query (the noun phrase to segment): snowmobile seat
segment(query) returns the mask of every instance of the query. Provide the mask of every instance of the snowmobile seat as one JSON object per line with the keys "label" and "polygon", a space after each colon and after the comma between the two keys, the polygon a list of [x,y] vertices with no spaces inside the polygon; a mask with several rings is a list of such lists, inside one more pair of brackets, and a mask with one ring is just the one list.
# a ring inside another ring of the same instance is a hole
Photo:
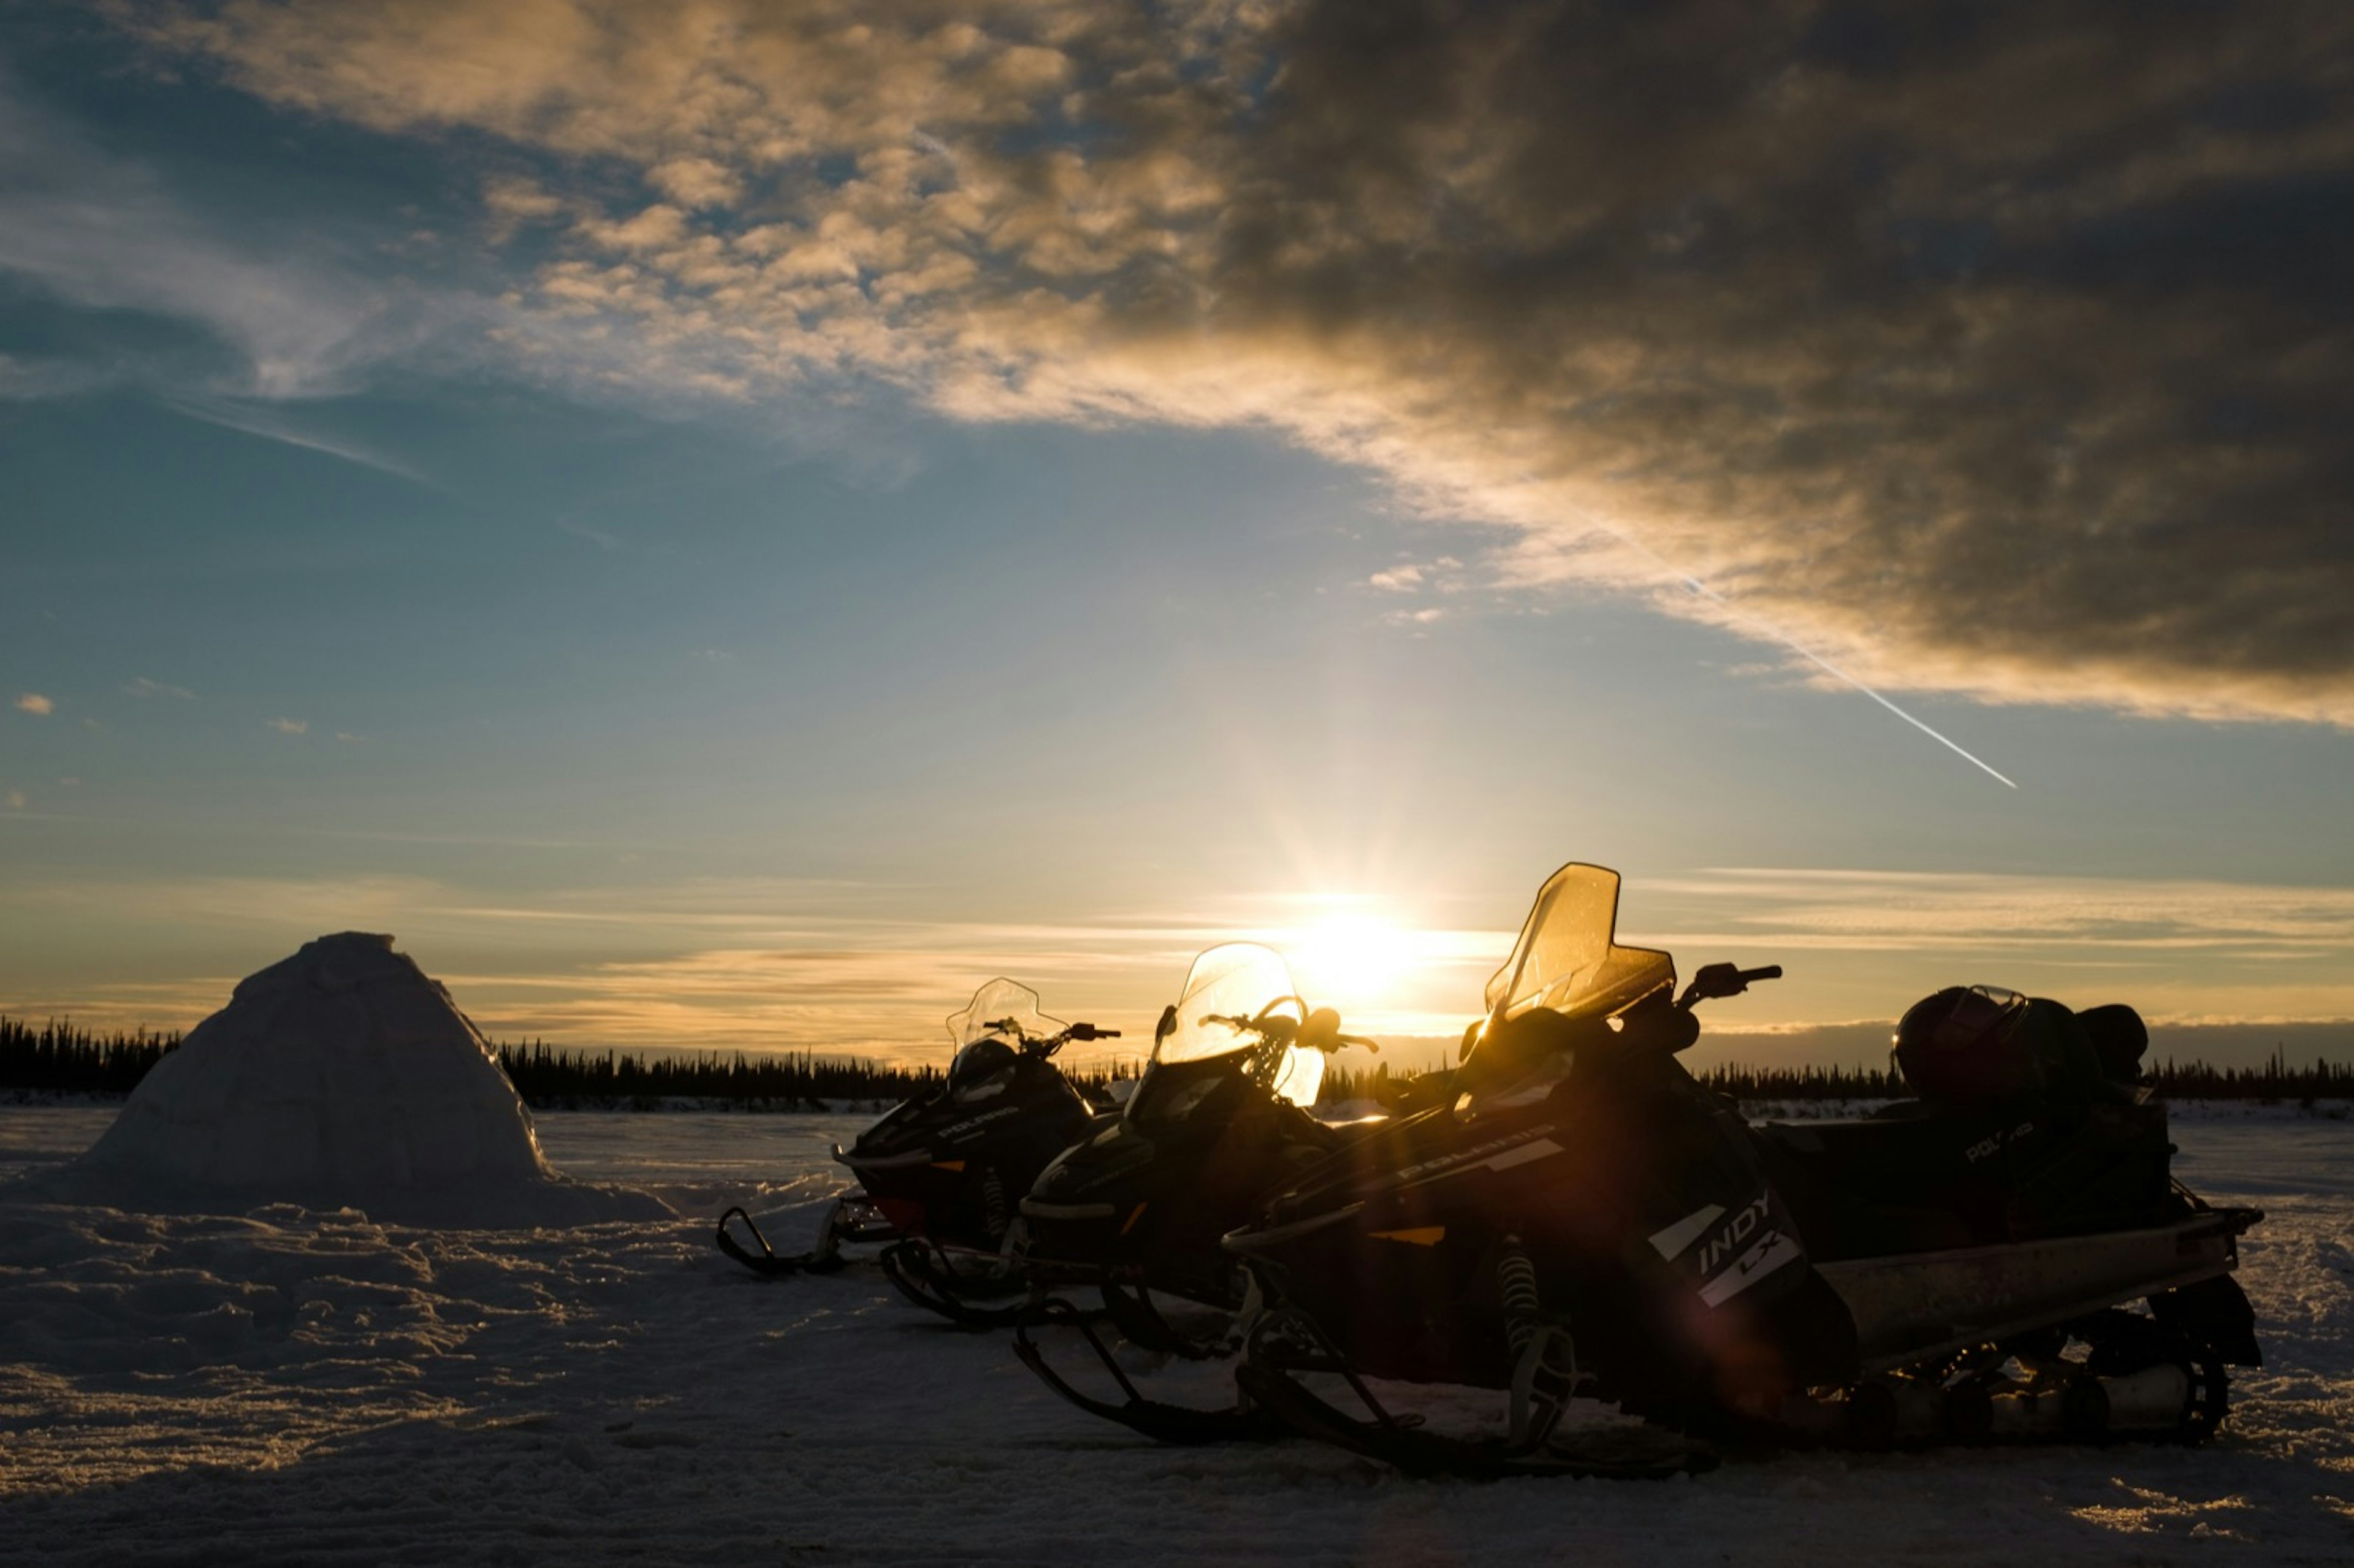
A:
{"label": "snowmobile seat", "polygon": [[1872,1117],[1843,1121],[1759,1125],[1755,1129],[1761,1159],[1819,1261],[1987,1245],[2160,1224],[2171,1217],[2165,1108],[2158,1104],[2097,1104],[2074,1118],[2057,1118],[2032,1103],[1967,1114],[1918,1102],[1901,1102]]}

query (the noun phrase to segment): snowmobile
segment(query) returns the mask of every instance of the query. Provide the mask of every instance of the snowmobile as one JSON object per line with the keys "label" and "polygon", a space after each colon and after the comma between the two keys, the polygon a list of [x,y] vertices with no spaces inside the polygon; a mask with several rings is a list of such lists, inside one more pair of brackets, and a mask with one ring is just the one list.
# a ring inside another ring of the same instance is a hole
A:
{"label": "snowmobile", "polygon": [[[1044,1171],[1020,1207],[1029,1233],[1024,1271],[1040,1295],[1035,1316],[1016,1330],[1016,1353],[1055,1391],[1087,1410],[1171,1441],[1212,1440],[1259,1425],[1255,1413],[1193,1409],[1143,1398],[1087,1313],[1047,1290],[1091,1287],[1134,1354],[1202,1361],[1233,1354],[1235,1321],[1251,1311],[1249,1274],[1221,1245],[1225,1233],[1255,1217],[1267,1200],[1380,1118],[1335,1126],[1310,1114],[1331,1052],[1373,1042],[1341,1033],[1339,1013],[1301,1001],[1283,958],[1258,944],[1235,943],[1207,949],[1193,963],[1178,1001],[1161,1014],[1150,1064],[1117,1120],[1064,1153]],[[1034,1327],[1075,1328],[1120,1390],[1119,1404],[1087,1396],[1049,1365]]]}
{"label": "snowmobile", "polygon": [[[2121,1084],[2104,1095],[1972,1105],[1903,1101],[1860,1121],[1753,1127],[1677,1061],[1700,1033],[1694,1008],[1781,973],[1712,963],[1679,995],[1669,954],[1616,944],[1617,874],[1574,863],[1547,881],[1488,998],[1489,1015],[1458,1070],[1453,1105],[1396,1122],[1333,1156],[1226,1240],[1272,1303],[1250,1328],[1237,1378],[1248,1398],[1305,1432],[1419,1473],[1660,1475],[1708,1467],[1721,1445],[1825,1444],[1876,1447],[2006,1438],[2203,1440],[2224,1416],[2227,1364],[2261,1364],[2250,1304],[2232,1277],[2237,1240],[2262,1213],[2208,1205],[2169,1176],[2165,1107]],[[1442,1434],[1404,1406],[1435,1383],[1506,1392],[1500,1430]],[[1595,1420],[1599,1402],[1617,1402],[1618,1425]]]}
{"label": "snowmobile", "polygon": [[[895,1285],[918,1303],[961,1321],[986,1321],[993,1313],[973,1298],[1019,1292],[1019,1226],[1013,1206],[1050,1160],[1103,1119],[1051,1061],[1066,1044],[1118,1037],[1087,1022],[1065,1023],[1042,1014],[1034,991],[1002,977],[980,987],[969,1006],[947,1020],[956,1051],[943,1080],[890,1110],[846,1150],[836,1145],[832,1154],[859,1181],[829,1209],[815,1250],[794,1257],[776,1255],[745,1210],[732,1207],[719,1221],[718,1245],[729,1255],[763,1275],[827,1270],[843,1266],[844,1244],[889,1243],[881,1263]],[[755,1254],[730,1233],[739,1222],[759,1250]]]}

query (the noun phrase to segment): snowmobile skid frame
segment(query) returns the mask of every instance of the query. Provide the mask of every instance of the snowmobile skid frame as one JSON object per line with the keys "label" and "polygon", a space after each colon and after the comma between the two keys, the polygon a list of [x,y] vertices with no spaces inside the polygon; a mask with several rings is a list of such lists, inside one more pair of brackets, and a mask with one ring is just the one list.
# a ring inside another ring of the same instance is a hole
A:
{"label": "snowmobile skid frame", "polygon": [[[2172,1326],[2121,1308],[2106,1308],[2073,1322],[2001,1340],[1894,1371],[1836,1392],[1817,1391],[1786,1404],[1778,1421],[1755,1425],[1755,1436],[1785,1445],[1873,1450],[2014,1443],[2142,1441],[2195,1446],[2214,1435],[2228,1407],[2228,1384],[2221,1359],[2211,1346]],[[2073,1359],[2064,1352],[2073,1346],[2085,1353]]]}
{"label": "snowmobile skid frame", "polygon": [[[1568,1326],[1541,1316],[1531,1282],[1505,1280],[1514,1362],[1508,1437],[1469,1441],[1420,1430],[1419,1417],[1391,1413],[1318,1324],[1295,1308],[1272,1310],[1254,1324],[1236,1378],[1246,1399],[1308,1434],[1417,1474],[1655,1477],[1713,1467],[1712,1440],[1740,1446],[1879,1449],[2024,1442],[2137,1440],[2196,1445],[2214,1435],[2228,1409],[2227,1362],[2257,1361],[2244,1297],[2230,1276],[2237,1237],[2263,1217],[2256,1210],[2201,1208],[2179,1223],[2137,1231],[1819,1266],[1858,1319],[1865,1377],[1853,1384],[1792,1394],[1768,1417],[1709,1404],[1641,1410],[1659,1440],[1682,1432],[1683,1452],[1629,1452],[1622,1441],[1581,1448],[1552,1436],[1581,1378]],[[1318,1395],[1299,1380],[1305,1373],[1336,1374],[1369,1415],[1361,1419]],[[2006,1303],[2013,1316],[1981,1327],[1928,1317],[1915,1304],[1933,1299],[1962,1313]],[[2147,1297],[2147,1317],[2123,1305]]]}
{"label": "snowmobile skid frame", "polygon": [[[1553,1436],[1578,1378],[1574,1367],[1557,1365],[1568,1336],[1558,1330],[1532,1337],[1522,1351],[1514,1379],[1510,1436],[1478,1440],[1454,1438],[1423,1430],[1418,1414],[1392,1413],[1311,1319],[1294,1308],[1278,1308],[1257,1324],[1235,1378],[1245,1398],[1300,1433],[1386,1463],[1409,1475],[1491,1479],[1525,1476],[1629,1479],[1661,1479],[1713,1469],[1719,1461],[1712,1448],[1648,1425],[1578,1448],[1555,1443]],[[1358,1418],[1314,1393],[1299,1380],[1303,1373],[1337,1374],[1370,1418]]]}
{"label": "snowmobile skid frame", "polygon": [[[2172,1224],[2122,1232],[1820,1265],[1818,1268],[1855,1317],[1865,1380],[1827,1395],[1817,1390],[1787,1403],[1778,1420],[1756,1427],[1788,1441],[1870,1448],[2021,1440],[2205,1442],[2228,1411],[2228,1363],[2261,1364],[2245,1297],[2232,1278],[2237,1238],[2264,1217],[2259,1210],[2199,1206]],[[2148,1317],[2126,1309],[2126,1303],[2147,1298]]]}
{"label": "snowmobile skid frame", "polygon": [[[1291,1427],[1239,1394],[1235,1405],[1221,1410],[1201,1410],[1145,1398],[1096,1330],[1095,1317],[1059,1297],[1036,1301],[1034,1313],[1015,1326],[1015,1353],[1048,1387],[1078,1408],[1171,1446],[1192,1446],[1227,1441],[1274,1438],[1288,1435]],[[1125,1397],[1119,1405],[1083,1393],[1051,1367],[1031,1332],[1034,1327],[1069,1328],[1078,1332]],[[1198,1361],[1217,1353],[1171,1330],[1171,1347],[1147,1347]],[[1131,1342],[1142,1344],[1119,1319],[1120,1308],[1111,1308],[1110,1314]],[[1108,1306],[1117,1287],[1106,1287]]]}

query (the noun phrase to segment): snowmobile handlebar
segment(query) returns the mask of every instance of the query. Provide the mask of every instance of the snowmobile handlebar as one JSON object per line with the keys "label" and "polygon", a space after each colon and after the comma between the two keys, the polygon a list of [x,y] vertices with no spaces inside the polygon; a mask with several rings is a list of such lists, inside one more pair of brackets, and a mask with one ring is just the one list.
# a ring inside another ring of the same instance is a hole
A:
{"label": "snowmobile handlebar", "polygon": [[1269,1043],[1304,1045],[1330,1053],[1352,1045],[1378,1053],[1378,1043],[1367,1038],[1345,1033],[1340,1030],[1341,1017],[1335,1010],[1323,1008],[1308,1012],[1304,1021],[1274,1011],[1287,1002],[1298,1003],[1305,1012],[1306,1004],[1297,997],[1279,999],[1253,1018],[1241,1015],[1204,1015],[1202,1022],[1224,1024],[1239,1032],[1256,1033]]}
{"label": "snowmobile handlebar", "polygon": [[1782,978],[1783,967],[1776,963],[1745,970],[1727,961],[1704,966],[1695,972],[1676,1005],[1687,1009],[1701,1001],[1727,998],[1744,993],[1752,983]]}
{"label": "snowmobile handlebar", "polygon": [[1012,1035],[1023,1051],[1037,1054],[1051,1055],[1066,1044],[1075,1041],[1083,1042],[1119,1037],[1120,1031],[1103,1029],[1085,1022],[1068,1024],[1058,1033],[1049,1036],[1033,1036],[1024,1032],[1017,1020],[1008,1018],[989,1022],[984,1026],[992,1033]]}

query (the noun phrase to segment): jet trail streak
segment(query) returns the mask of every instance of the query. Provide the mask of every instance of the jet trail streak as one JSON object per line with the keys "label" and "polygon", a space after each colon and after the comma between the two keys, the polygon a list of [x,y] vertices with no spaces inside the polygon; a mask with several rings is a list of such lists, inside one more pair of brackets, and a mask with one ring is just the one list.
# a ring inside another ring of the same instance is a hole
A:
{"label": "jet trail streak", "polygon": [[2019,789],[2015,781],[1841,668],[1824,658],[1777,628],[1745,612],[1706,584],[1680,570],[1621,528],[1589,509],[1572,503],[1568,508],[1591,525],[1659,566],[1662,571],[1685,584],[1691,591],[1719,605],[1732,617],[1788,648],[1895,715],[2009,788]]}
{"label": "jet trail streak", "polygon": [[1723,607],[1730,615],[1787,647],[1828,673],[1844,682],[2008,787],[2018,789],[2015,781],[1857,678],[1771,625],[1743,611],[1720,594],[1696,578],[1680,574],[1683,582],[1694,592]]}

